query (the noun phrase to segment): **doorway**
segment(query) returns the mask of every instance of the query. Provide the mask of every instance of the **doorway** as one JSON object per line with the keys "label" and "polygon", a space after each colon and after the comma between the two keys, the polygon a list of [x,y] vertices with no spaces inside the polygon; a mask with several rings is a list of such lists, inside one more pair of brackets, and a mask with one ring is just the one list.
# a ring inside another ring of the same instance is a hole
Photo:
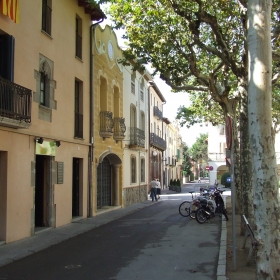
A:
{"label": "doorway", "polygon": [[97,209],[99,209],[105,206],[110,206],[112,205],[111,198],[112,194],[111,193],[111,165],[109,160],[106,156],[103,161],[98,165],[97,170]]}
{"label": "doorway", "polygon": [[6,239],[6,222],[7,202],[7,161],[8,153],[3,151],[0,151],[0,243],[5,241]]}
{"label": "doorway", "polygon": [[80,210],[81,209],[81,205],[80,200],[82,197],[81,193],[82,179],[82,159],[77,158],[73,158],[73,162],[72,183],[72,217],[75,217],[83,215],[82,214]]}
{"label": "doorway", "polygon": [[49,227],[49,221],[50,217],[48,217],[48,201],[50,197],[50,189],[48,186],[48,182],[51,182],[49,164],[50,166],[50,158],[52,157],[40,155],[36,155],[36,162],[35,169],[36,167],[35,186],[35,227]]}

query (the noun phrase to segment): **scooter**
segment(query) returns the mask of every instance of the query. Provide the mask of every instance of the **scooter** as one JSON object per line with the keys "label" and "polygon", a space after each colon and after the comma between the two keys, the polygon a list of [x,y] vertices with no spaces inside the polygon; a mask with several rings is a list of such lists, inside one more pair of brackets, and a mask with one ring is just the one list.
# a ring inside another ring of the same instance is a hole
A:
{"label": "scooter", "polygon": [[219,214],[219,216],[224,215],[228,222],[228,218],[223,199],[221,195],[224,192],[220,190],[216,189],[213,194],[212,193],[216,206],[215,208],[213,201],[210,200],[212,199],[202,199],[200,202],[199,207],[196,211],[195,213],[195,217],[198,223],[202,224],[210,220],[210,219],[215,217],[215,214]]}

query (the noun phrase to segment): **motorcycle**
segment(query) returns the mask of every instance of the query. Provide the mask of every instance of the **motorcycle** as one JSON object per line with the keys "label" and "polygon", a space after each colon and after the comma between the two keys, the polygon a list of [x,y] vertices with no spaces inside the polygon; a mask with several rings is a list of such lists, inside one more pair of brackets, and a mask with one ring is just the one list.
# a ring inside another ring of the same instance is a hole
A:
{"label": "motorcycle", "polygon": [[[201,199],[199,206],[195,213],[195,217],[198,223],[202,224],[214,217],[215,217],[216,214],[219,214],[219,216],[224,215],[227,221],[228,221],[227,211],[226,210],[222,196],[223,191],[219,190],[216,188],[212,195],[211,194],[212,198],[212,199]],[[212,200],[213,198],[215,202],[216,206],[216,208]]]}

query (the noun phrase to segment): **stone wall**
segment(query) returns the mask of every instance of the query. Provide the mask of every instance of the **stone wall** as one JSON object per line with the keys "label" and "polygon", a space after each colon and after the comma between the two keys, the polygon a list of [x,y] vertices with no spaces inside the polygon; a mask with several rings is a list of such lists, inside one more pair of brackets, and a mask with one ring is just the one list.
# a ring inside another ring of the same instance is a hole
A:
{"label": "stone wall", "polygon": [[139,186],[126,188],[123,189],[123,206],[126,207],[130,205],[132,205],[136,203],[142,202],[146,200],[147,200],[147,185],[143,185]]}

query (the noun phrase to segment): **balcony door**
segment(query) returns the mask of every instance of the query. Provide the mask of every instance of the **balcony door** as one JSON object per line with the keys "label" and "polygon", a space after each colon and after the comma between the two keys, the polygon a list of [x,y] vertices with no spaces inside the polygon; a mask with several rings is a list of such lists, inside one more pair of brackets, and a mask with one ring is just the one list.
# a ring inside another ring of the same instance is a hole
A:
{"label": "balcony door", "polygon": [[[12,36],[7,34],[3,34],[1,35],[0,36],[0,76],[12,82],[14,81],[14,58],[15,38]],[[0,32],[1,34],[1,29]]]}

